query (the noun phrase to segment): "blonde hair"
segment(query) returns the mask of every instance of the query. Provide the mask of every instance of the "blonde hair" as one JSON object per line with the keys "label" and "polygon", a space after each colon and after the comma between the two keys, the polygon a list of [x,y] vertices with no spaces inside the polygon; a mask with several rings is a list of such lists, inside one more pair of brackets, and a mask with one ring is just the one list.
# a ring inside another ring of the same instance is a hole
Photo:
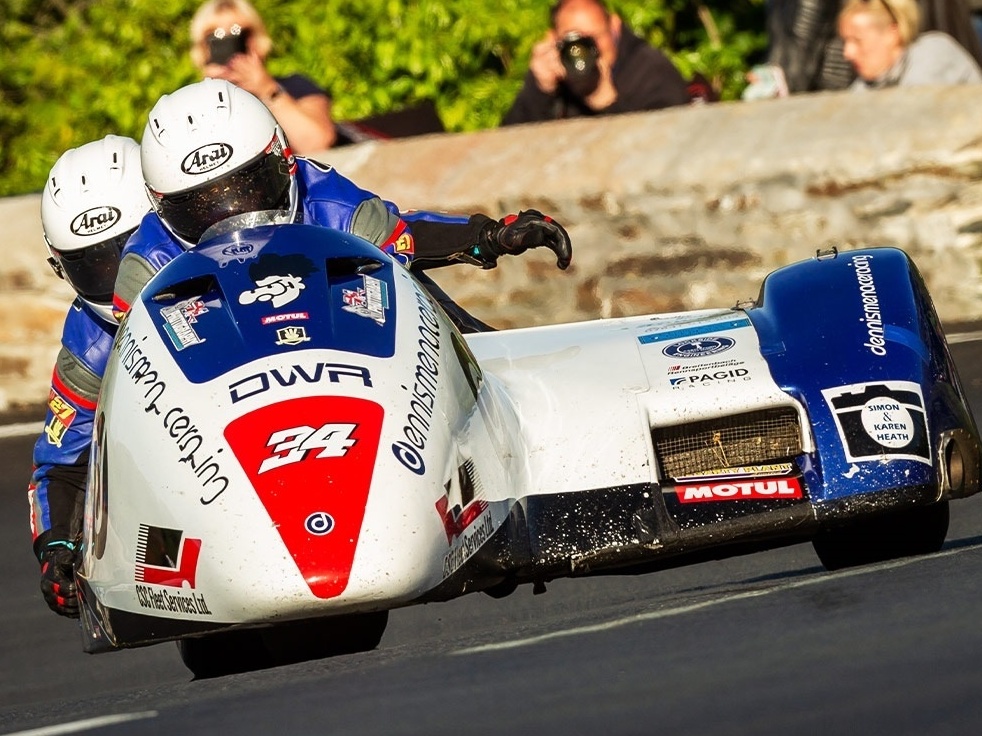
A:
{"label": "blonde hair", "polygon": [[261,17],[256,9],[246,0],[208,0],[195,12],[190,24],[191,47],[190,52],[191,59],[199,69],[203,69],[208,60],[207,38],[217,25],[216,18],[227,13],[233,13],[239,16],[243,28],[248,30],[250,35],[250,47],[264,60],[272,48],[272,42]]}
{"label": "blonde hair", "polygon": [[862,12],[866,13],[879,20],[885,25],[896,24],[901,43],[905,47],[914,41],[919,32],[920,16],[920,10],[916,0],[845,0],[839,14],[840,19],[850,15]]}

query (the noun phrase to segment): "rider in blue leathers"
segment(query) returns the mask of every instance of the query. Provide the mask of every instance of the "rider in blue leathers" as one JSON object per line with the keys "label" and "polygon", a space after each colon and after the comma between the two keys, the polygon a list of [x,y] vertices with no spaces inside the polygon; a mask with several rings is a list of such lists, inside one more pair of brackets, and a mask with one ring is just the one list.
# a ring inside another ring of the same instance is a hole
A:
{"label": "rider in blue leathers", "polygon": [[42,225],[53,269],[72,286],[78,295],[65,318],[61,347],[55,363],[43,432],[35,444],[29,494],[34,550],[42,566],[41,590],[50,608],[61,615],[78,617],[78,605],[73,574],[75,550],[81,534],[81,519],[94,414],[102,378],[117,326],[111,310],[111,298],[122,247],[151,206],[143,188],[138,144],[130,138],[110,136],[63,153],[49,173],[41,203]]}
{"label": "rider in blue leathers", "polygon": [[274,117],[258,99],[224,80],[205,79],[161,98],[151,111],[141,145],[143,173],[155,212],[146,216],[124,251],[112,305],[121,317],[153,274],[174,257],[196,245],[210,226],[230,217],[256,211],[278,210],[283,221],[316,224],[356,234],[372,242],[411,268],[464,333],[491,329],[465,312],[422,273],[426,269],[462,260],[491,269],[500,255],[521,253],[532,247],[545,246],[555,251],[560,269],[569,266],[572,248],[565,230],[550,218],[532,209],[497,221],[483,215],[460,217],[421,211],[401,216],[396,206],[359,187],[327,165],[293,156]]}
{"label": "rider in blue leathers", "polygon": [[[255,97],[225,81],[205,79],[162,98],[152,110],[140,149],[140,166],[126,164],[127,178],[142,167],[142,178],[128,181],[125,188],[140,205],[100,200],[94,186],[82,187],[79,207],[72,211],[64,193],[72,177],[54,168],[42,201],[42,217],[54,261],[81,296],[69,315],[54,377],[44,433],[38,440],[30,492],[35,549],[42,564],[42,590],[50,608],[63,615],[79,616],[73,569],[76,556],[95,408],[115,328],[101,319],[111,311],[120,319],[148,280],[168,261],[196,245],[210,226],[235,215],[276,209],[285,221],[317,224],[353,233],[373,242],[409,267],[463,332],[490,329],[454,304],[424,273],[425,269],[461,261],[493,269],[498,257],[545,245],[556,253],[559,268],[569,266],[572,245],[563,227],[533,209],[497,221],[482,215],[459,217],[417,211],[400,217],[397,208],[349,181],[327,165],[294,157],[272,115]],[[95,233],[119,235],[111,248],[85,250]],[[85,264],[99,265],[100,289],[82,280]],[[84,176],[80,181],[101,182],[106,192],[118,182]],[[131,231],[121,262],[119,246]],[[85,256],[74,260],[68,250],[76,250]],[[76,240],[60,245],[59,234]],[[111,301],[105,282],[114,283]],[[146,192],[154,211],[147,214]]]}

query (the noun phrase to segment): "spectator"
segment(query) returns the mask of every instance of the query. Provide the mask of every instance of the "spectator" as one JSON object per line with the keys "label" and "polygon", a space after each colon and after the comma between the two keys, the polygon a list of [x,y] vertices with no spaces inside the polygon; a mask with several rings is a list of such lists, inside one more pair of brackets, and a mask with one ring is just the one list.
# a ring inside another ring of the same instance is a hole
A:
{"label": "spectator", "polygon": [[302,155],[325,150],[334,145],[337,135],[331,114],[331,98],[309,78],[299,74],[282,77],[273,77],[266,68],[266,59],[272,48],[272,43],[261,17],[248,0],[207,0],[196,12],[190,24],[191,58],[203,76],[227,80],[258,97],[273,113],[295,152]]}
{"label": "spectator", "polygon": [[850,89],[861,90],[900,86],[982,83],[982,71],[968,52],[950,36],[934,30],[918,36],[920,13],[916,0],[846,0],[838,18],[838,31],[844,42],[844,57],[853,64],[859,77]]}
{"label": "spectator", "polygon": [[690,103],[686,81],[663,53],[647,44],[627,27],[617,15],[610,13],[602,0],[560,0],[551,8],[551,28],[534,47],[524,85],[501,124],[506,125],[580,116],[603,115],[658,109]]}
{"label": "spectator", "polygon": [[500,255],[517,255],[531,248],[546,247],[555,252],[560,269],[569,267],[573,250],[567,233],[555,220],[531,209],[496,221],[480,213],[469,217],[417,211],[401,217],[395,205],[357,186],[332,167],[293,155],[274,116],[255,96],[225,80],[205,79],[164,96],[152,108],[141,144],[142,171],[155,213],[146,217],[128,241],[119,266],[112,306],[122,318],[154,273],[176,256],[195,247],[210,227],[228,219],[262,211],[276,211],[281,222],[313,224],[355,234],[373,243],[411,269],[423,286],[438,300],[461,331],[474,332],[491,329],[455,304],[423,271],[461,261],[488,269],[494,268]]}
{"label": "spectator", "polygon": [[751,82],[744,94],[744,99],[754,99],[815,91],[846,89],[855,78],[855,73],[842,54],[842,43],[836,33],[836,18],[840,5],[839,0],[771,0],[767,5],[767,27],[769,47],[766,67],[784,83],[783,88],[779,83],[766,90],[766,76],[758,66],[748,76]]}
{"label": "spectator", "polygon": [[969,0],[919,0],[921,15],[920,32],[941,31],[951,36],[969,52],[978,64],[982,65],[982,43],[976,31],[972,6]]}

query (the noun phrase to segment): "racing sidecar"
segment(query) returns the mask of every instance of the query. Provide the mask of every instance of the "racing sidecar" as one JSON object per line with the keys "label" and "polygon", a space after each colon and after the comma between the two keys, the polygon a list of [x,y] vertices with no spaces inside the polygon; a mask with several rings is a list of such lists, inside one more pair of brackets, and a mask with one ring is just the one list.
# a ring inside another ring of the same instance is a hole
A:
{"label": "racing sidecar", "polygon": [[325,654],[373,648],[381,638],[389,609],[483,590],[495,596],[557,577],[645,569],[691,554],[723,555],[810,539],[828,569],[940,549],[948,527],[948,502],[979,490],[980,442],[927,290],[907,255],[891,248],[825,253],[768,275],[755,302],[734,308],[594,321],[462,336],[410,272],[370,244],[351,235],[304,225],[268,225],[221,234],[169,263],[150,281],[118,332],[98,407],[79,572],[85,649],[91,653],[178,639],[187,665],[199,675],[263,664],[292,647]]}

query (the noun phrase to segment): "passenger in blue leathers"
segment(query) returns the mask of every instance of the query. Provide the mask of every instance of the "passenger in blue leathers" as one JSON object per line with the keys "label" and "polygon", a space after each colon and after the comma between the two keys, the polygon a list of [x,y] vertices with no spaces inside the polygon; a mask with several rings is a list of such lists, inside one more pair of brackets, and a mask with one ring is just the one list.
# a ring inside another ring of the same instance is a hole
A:
{"label": "passenger in blue leathers", "polygon": [[330,167],[311,160],[294,157],[273,115],[256,97],[224,80],[205,79],[161,98],[151,111],[140,148],[143,173],[155,212],[145,218],[127,246],[119,270],[113,302],[118,317],[125,313],[153,274],[180,253],[195,246],[210,227],[230,217],[258,211],[278,211],[281,221],[315,224],[349,232],[369,240],[410,267],[464,333],[491,329],[463,311],[422,271],[459,260],[492,269],[500,255],[520,253],[542,245],[555,251],[560,269],[569,266],[572,248],[566,231],[553,220],[532,209],[497,221],[483,215],[460,217],[421,211],[401,216],[396,206],[357,186]]}
{"label": "passenger in blue leathers", "polygon": [[76,548],[81,535],[81,519],[95,406],[117,324],[111,309],[111,296],[123,246],[151,205],[143,186],[138,144],[131,138],[110,136],[63,153],[50,171],[41,200],[42,225],[52,267],[78,294],[65,319],[61,346],[53,372],[44,428],[34,447],[34,469],[29,487],[33,548],[42,566],[41,589],[48,606],[61,615],[78,617],[78,605],[73,574]]}

